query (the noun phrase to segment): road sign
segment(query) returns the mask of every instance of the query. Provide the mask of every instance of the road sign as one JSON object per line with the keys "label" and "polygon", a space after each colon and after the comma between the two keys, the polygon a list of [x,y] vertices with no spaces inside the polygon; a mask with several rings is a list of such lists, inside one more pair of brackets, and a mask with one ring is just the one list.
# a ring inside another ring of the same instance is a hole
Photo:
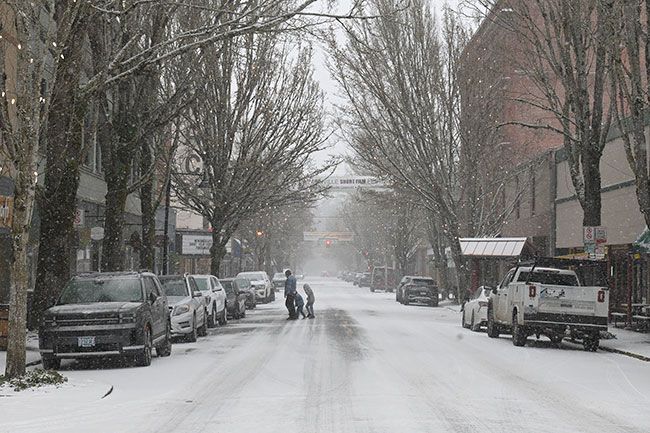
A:
{"label": "road sign", "polygon": [[607,243],[607,231],[605,227],[601,226],[584,226],[583,229],[583,240],[584,244],[603,244]]}
{"label": "road sign", "polygon": [[104,239],[104,228],[102,227],[92,227],[90,230],[90,238],[95,241],[98,241]]}
{"label": "road sign", "polygon": [[352,232],[328,232],[315,231],[311,232],[303,232],[303,241],[313,241],[317,242],[321,241],[325,239],[329,239],[341,242],[348,242],[352,241],[354,236]]}
{"label": "road sign", "polygon": [[73,223],[74,227],[80,227],[84,226],[85,218],[85,210],[83,209],[77,208],[75,212],[74,221]]}

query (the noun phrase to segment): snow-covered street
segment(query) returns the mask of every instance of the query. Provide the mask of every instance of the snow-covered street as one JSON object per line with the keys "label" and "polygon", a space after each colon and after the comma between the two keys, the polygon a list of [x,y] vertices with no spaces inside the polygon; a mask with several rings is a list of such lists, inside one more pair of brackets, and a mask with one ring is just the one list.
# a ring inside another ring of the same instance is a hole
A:
{"label": "snow-covered street", "polygon": [[149,368],[64,364],[61,372],[70,379],[62,388],[11,393],[0,398],[0,432],[214,432],[235,433],[288,432],[323,433],[346,432],[650,432],[650,422],[647,410],[650,399],[650,363],[603,351],[588,353],[579,346],[564,342],[559,350],[546,341],[530,339],[526,348],[513,347],[508,335],[496,340],[461,328],[459,314],[446,306],[435,308],[399,305],[393,293],[372,293],[335,279],[313,279],[309,281],[316,294],[316,320],[288,321],[280,297],[273,304],[260,306],[239,322],[211,330],[209,336],[194,343],[175,343],[171,358],[156,358]]}

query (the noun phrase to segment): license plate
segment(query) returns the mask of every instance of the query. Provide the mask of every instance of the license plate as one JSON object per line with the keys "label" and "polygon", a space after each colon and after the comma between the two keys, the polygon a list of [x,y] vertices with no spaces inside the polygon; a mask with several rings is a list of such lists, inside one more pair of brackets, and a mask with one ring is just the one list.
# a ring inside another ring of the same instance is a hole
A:
{"label": "license plate", "polygon": [[95,337],[93,336],[84,336],[82,337],[78,337],[78,346],[87,348],[88,347],[94,347],[95,345]]}

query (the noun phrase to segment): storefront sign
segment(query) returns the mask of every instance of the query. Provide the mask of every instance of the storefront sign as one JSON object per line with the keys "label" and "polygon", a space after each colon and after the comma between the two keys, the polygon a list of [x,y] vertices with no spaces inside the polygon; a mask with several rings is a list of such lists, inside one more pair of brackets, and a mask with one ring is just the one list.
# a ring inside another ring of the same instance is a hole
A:
{"label": "storefront sign", "polygon": [[11,229],[13,213],[14,198],[12,196],[8,196],[0,195],[0,228]]}
{"label": "storefront sign", "polygon": [[203,235],[183,234],[182,237],[181,254],[186,255],[210,255],[210,249],[212,245],[212,235]]}

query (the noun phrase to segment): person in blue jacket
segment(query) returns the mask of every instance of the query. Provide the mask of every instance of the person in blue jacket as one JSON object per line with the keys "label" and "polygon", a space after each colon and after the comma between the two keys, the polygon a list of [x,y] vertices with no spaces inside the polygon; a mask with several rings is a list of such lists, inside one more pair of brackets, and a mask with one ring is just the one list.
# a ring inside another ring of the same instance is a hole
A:
{"label": "person in blue jacket", "polygon": [[297,316],[294,303],[295,301],[295,296],[297,293],[297,287],[296,278],[293,276],[291,271],[287,269],[285,272],[285,276],[287,277],[284,290],[285,304],[289,314],[288,320],[296,320]]}

